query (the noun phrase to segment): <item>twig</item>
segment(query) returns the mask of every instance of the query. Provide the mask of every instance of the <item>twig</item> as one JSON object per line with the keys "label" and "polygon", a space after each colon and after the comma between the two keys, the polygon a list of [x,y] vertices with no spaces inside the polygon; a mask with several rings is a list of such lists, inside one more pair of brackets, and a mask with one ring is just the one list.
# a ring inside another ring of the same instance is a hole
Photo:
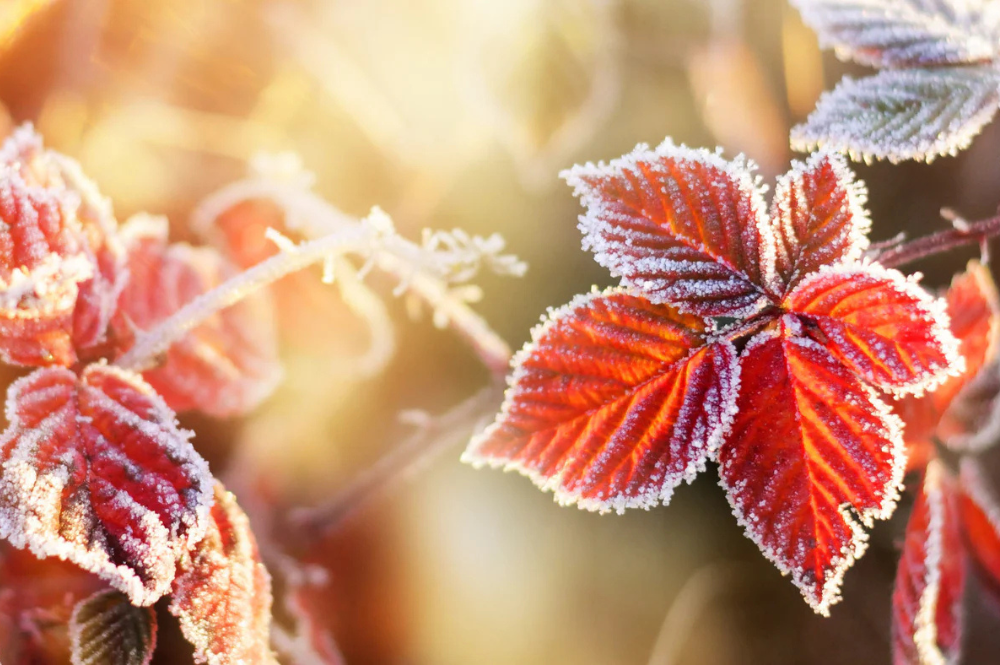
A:
{"label": "twig", "polygon": [[[896,268],[909,263],[963,246],[975,244],[985,245],[986,241],[1000,235],[1000,215],[975,222],[967,222],[963,220],[952,228],[910,241],[904,242],[876,253],[873,258],[884,266]],[[947,220],[950,214],[946,210],[943,214]]]}
{"label": "twig", "polygon": [[[371,263],[397,279],[405,291],[414,294],[429,305],[438,320],[463,338],[479,356],[484,365],[496,376],[503,376],[507,371],[511,352],[505,341],[494,332],[482,317],[453,295],[450,282],[434,273],[434,266],[426,266],[426,251],[398,236],[386,237],[372,252]],[[210,238],[218,234],[213,224],[222,213],[241,202],[265,199],[277,204],[283,211],[287,228],[312,239],[358,227],[358,220],[345,214],[307,189],[310,178],[306,175],[292,173],[281,178],[258,175],[229,185],[204,200],[192,215],[191,228]],[[523,274],[524,265],[516,261],[503,267],[510,275]]]}
{"label": "twig", "polygon": [[500,385],[491,385],[437,417],[428,419],[419,429],[328,501],[318,507],[302,508],[292,511],[290,518],[297,531],[307,538],[318,539],[331,532],[369,503],[417,472],[437,456],[458,442],[468,440],[477,426],[498,410],[503,392]]}
{"label": "twig", "polygon": [[193,328],[222,309],[238,302],[249,294],[289,274],[334,256],[352,252],[364,252],[375,239],[373,231],[362,225],[297,245],[293,250],[284,251],[231,278],[218,287],[199,296],[148,331],[138,334],[134,345],[114,363],[118,366],[136,370],[146,369],[161,354]]}

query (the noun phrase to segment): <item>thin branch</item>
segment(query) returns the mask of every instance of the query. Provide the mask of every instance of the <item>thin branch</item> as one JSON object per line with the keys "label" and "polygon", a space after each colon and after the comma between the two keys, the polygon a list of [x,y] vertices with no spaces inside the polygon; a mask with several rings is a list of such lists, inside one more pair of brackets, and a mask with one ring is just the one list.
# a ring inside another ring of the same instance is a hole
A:
{"label": "thin branch", "polygon": [[427,418],[414,433],[328,501],[320,506],[295,510],[289,515],[296,531],[306,538],[316,540],[331,532],[391,488],[399,487],[403,481],[414,475],[438,455],[460,442],[467,441],[482,422],[498,410],[503,394],[501,385],[491,385],[437,417]]}
{"label": "thin branch", "polygon": [[[952,228],[910,241],[904,242],[874,253],[872,258],[887,267],[897,268],[924,258],[949,251],[962,246],[978,244],[983,247],[989,239],[1000,236],[1000,215],[975,222],[967,222],[963,220]],[[945,218],[950,217],[945,211]]]}
{"label": "thin branch", "polygon": [[232,277],[218,287],[203,294],[191,301],[148,331],[138,333],[135,344],[115,362],[117,366],[140,371],[155,363],[156,358],[187,333],[220,310],[237,303],[251,293],[270,284],[287,275],[334,256],[352,252],[364,252],[376,238],[372,229],[359,225],[285,250]]}
{"label": "thin branch", "polygon": [[[454,293],[453,285],[441,271],[450,269],[466,278],[474,275],[480,263],[485,263],[497,273],[518,276],[524,273],[525,265],[513,257],[498,254],[503,246],[501,241],[480,252],[456,249],[442,251],[435,248],[428,250],[393,234],[383,237],[369,257],[369,263],[360,270],[362,274],[372,265],[396,278],[400,284],[399,292],[410,292],[426,302],[435,314],[435,321],[459,334],[479,356],[484,365],[496,376],[502,376],[507,372],[511,351],[505,341],[491,329],[487,322]],[[219,242],[215,221],[227,210],[242,202],[264,199],[275,203],[283,210],[287,229],[312,239],[358,227],[359,221],[347,215],[308,190],[312,178],[307,174],[297,173],[287,162],[258,160],[255,166],[262,174],[228,185],[204,200],[193,213],[191,225],[196,231]],[[392,223],[383,214],[378,223]],[[275,168],[284,169],[282,173],[270,174]]]}

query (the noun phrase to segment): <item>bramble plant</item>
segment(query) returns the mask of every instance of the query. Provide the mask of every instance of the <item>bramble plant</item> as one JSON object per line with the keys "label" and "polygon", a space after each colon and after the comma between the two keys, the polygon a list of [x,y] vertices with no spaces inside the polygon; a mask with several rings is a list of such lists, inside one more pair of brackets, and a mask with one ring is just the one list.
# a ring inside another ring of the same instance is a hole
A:
{"label": "bramble plant", "polygon": [[[869,528],[893,515],[909,473],[913,495],[892,598],[892,660],[898,665],[937,665],[961,660],[969,583],[1000,594],[1000,498],[980,456],[1000,439],[1000,299],[988,265],[987,242],[1000,234],[1000,215],[972,223],[943,210],[952,227],[921,238],[871,243],[866,189],[847,160],[930,160],[964,149],[1000,107],[1000,2],[988,0],[791,0],[807,24],[842,58],[881,70],[867,79],[844,79],[790,135],[793,148],[814,151],[777,179],[771,199],[751,159],[665,142],[604,163],[577,165],[561,173],[586,210],[578,219],[584,246],[621,284],[549,310],[518,355],[468,306],[482,294],[472,281],[481,271],[519,277],[526,269],[499,237],[426,231],[418,244],[398,235],[391,219],[377,208],[362,220],[346,215],[311,191],[313,180],[292,154],[257,158],[248,177],[211,194],[194,210],[190,226],[209,246],[172,242],[166,219],[140,213],[120,225],[109,203],[74,160],[48,149],[30,126],[18,128],[0,147],[0,361],[25,370],[5,395],[6,430],[0,436],[0,572],[7,581],[0,590],[0,653],[5,663],[149,664],[157,647],[157,602],[174,616],[197,661],[220,665],[288,662],[341,664],[342,658],[310,604],[311,568],[297,558],[296,546],[313,544],[409,465],[457,440],[468,442],[463,461],[522,473],[561,503],[604,514],[668,504],[678,486],[714,465],[738,523],[819,615],[830,615],[849,567],[865,553]],[[297,307],[296,296],[320,281],[299,272],[317,265],[371,332],[371,348],[353,366],[359,375],[377,373],[392,356],[394,337],[384,303],[363,282],[370,269],[380,271],[472,349],[495,381],[440,416],[409,413],[415,433],[325,504],[284,514],[251,480],[227,476],[245,504],[222,485],[176,417],[189,409],[220,418],[248,414],[272,393],[282,376],[274,306]],[[899,270],[919,259],[977,243],[982,253],[938,295]],[[587,101],[604,114],[603,88],[597,85]],[[48,639],[41,625],[59,627],[61,639]]]}
{"label": "bramble plant", "polygon": [[[57,646],[24,628],[43,615],[47,624],[67,624],[73,663],[149,663],[156,647],[157,623],[150,606],[165,596],[199,663],[275,663],[272,645],[299,654],[323,653],[329,639],[302,607],[303,572],[275,554],[286,590],[285,607],[295,621],[292,634],[272,623],[271,580],[247,516],[192,445],[192,433],[179,428],[175,412],[196,409],[219,418],[246,413],[270,394],[280,377],[273,312],[261,288],[314,263],[325,263],[324,277],[332,282],[346,254],[356,255],[400,277],[399,292],[415,292],[434,308],[436,321],[474,336],[480,322],[460,298],[482,265],[505,274],[521,274],[525,266],[503,252],[503,239],[437,232],[418,246],[397,236],[387,215],[376,210],[364,221],[321,210],[336,222],[315,239],[298,244],[270,229],[273,246],[239,270],[217,249],[169,242],[167,220],[139,214],[120,227],[108,202],[71,159],[43,147],[30,125],[13,132],[0,149],[0,354],[5,362],[34,369],[10,385],[6,401],[7,428],[0,438],[0,571],[34,570],[33,576],[57,579],[60,592],[47,595],[8,587],[0,597],[0,652],[20,663],[59,657]],[[285,168],[289,209],[303,200],[315,210],[319,204],[307,191],[311,178],[303,171]],[[480,335],[486,362],[506,350]],[[201,222],[210,226],[230,205],[201,214]],[[259,181],[280,190],[280,176]]]}
{"label": "bramble plant", "polygon": [[[894,268],[966,243],[985,243],[999,231],[1000,217],[970,224],[948,212],[955,228],[921,239],[869,245],[866,194],[836,150],[858,159],[930,159],[962,149],[997,110],[1000,3],[941,0],[793,0],[805,19],[843,57],[887,69],[858,83],[846,79],[791,136],[795,148],[825,147],[779,178],[768,210],[752,162],[666,142],[652,150],[645,146],[607,164],[576,166],[562,174],[588,209],[579,219],[585,247],[622,282],[620,287],[586,295],[548,313],[516,358],[502,410],[490,427],[471,442],[463,460],[522,473],[563,503],[605,513],[668,502],[677,486],[717,461],[722,483],[740,525],[782,573],[789,574],[813,609],[824,615],[837,600],[844,572],[866,549],[865,528],[893,513],[906,469],[924,474],[907,529],[893,600],[893,660],[899,664],[956,662],[960,658],[967,556],[973,557],[990,585],[1000,582],[1000,507],[974,455],[1000,439],[1000,367],[996,358],[1000,305],[989,271],[973,261],[941,301]],[[936,453],[940,443],[960,458],[958,474]]]}

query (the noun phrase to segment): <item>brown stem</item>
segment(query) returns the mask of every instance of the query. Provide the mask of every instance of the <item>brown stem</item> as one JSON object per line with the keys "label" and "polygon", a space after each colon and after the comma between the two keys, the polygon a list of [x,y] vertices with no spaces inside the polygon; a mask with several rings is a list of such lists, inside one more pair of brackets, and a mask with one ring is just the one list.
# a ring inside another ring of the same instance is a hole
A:
{"label": "brown stem", "polygon": [[413,474],[435,457],[460,441],[468,441],[479,424],[497,411],[503,396],[503,386],[496,382],[445,412],[431,419],[388,454],[384,456],[341,491],[319,506],[294,510],[290,515],[294,530],[303,538],[314,541],[328,534],[372,501],[401,483],[395,482]]}
{"label": "brown stem", "polygon": [[887,267],[896,268],[915,261],[960,247],[973,244],[983,244],[989,239],[1000,236],[1000,215],[987,219],[971,222],[906,242],[875,252],[872,258]]}

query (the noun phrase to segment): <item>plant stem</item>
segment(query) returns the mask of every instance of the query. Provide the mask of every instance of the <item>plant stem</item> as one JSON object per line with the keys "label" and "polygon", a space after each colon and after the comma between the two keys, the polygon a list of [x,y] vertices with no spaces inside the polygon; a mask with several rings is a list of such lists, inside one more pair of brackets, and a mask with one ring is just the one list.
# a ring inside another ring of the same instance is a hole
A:
{"label": "plant stem", "polygon": [[285,250],[236,275],[217,287],[197,297],[149,330],[137,334],[135,344],[114,363],[120,367],[141,371],[154,364],[157,357],[199,324],[219,311],[238,302],[252,293],[287,275],[334,256],[354,252],[364,252],[373,240],[373,232],[361,225],[300,244],[292,250]]}
{"label": "plant stem", "polygon": [[926,236],[902,243],[876,252],[872,258],[887,267],[896,268],[930,256],[946,252],[959,247],[974,244],[983,244],[991,238],[1000,236],[1000,215],[986,219],[967,223]]}
{"label": "plant stem", "polygon": [[297,534],[311,540],[322,538],[390,488],[399,486],[398,481],[415,473],[439,454],[458,442],[468,440],[478,425],[497,411],[503,396],[502,385],[495,384],[481,390],[444,413],[429,420],[414,433],[322,505],[294,510],[289,516]]}

